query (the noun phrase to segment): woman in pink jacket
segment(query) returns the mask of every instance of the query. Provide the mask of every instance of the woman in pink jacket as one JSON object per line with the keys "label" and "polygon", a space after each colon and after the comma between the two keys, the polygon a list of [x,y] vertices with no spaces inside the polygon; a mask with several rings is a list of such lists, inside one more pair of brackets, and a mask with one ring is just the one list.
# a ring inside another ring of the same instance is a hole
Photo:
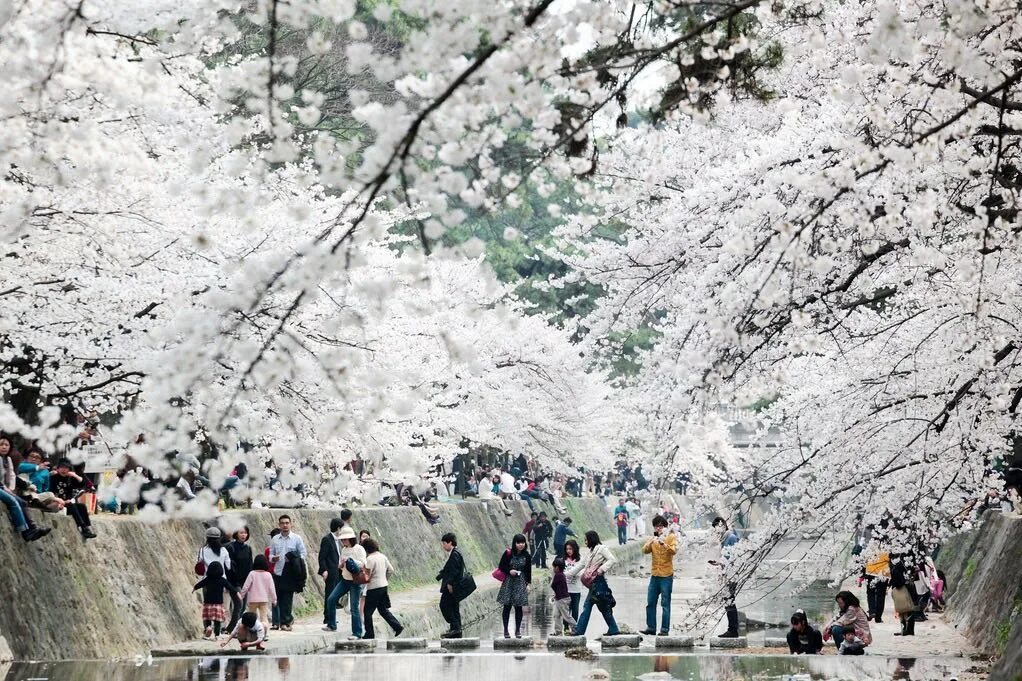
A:
{"label": "woman in pink jacket", "polygon": [[242,598],[248,597],[248,604],[247,611],[256,613],[267,631],[270,627],[269,614],[270,608],[277,604],[277,597],[272,575],[269,570],[269,563],[264,555],[257,555],[253,562],[253,569],[249,574],[240,592]]}

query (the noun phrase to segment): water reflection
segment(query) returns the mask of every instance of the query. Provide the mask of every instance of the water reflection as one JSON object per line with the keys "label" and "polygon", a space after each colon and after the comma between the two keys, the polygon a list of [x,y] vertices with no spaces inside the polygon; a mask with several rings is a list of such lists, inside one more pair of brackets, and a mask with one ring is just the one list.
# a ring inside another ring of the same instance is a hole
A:
{"label": "water reflection", "polygon": [[3,681],[272,681],[318,681],[324,678],[338,678],[347,681],[423,681],[427,679],[512,681],[589,680],[595,670],[605,670],[612,681],[813,681],[827,679],[941,679],[960,674],[969,662],[963,658],[893,659],[878,657],[817,656],[812,658],[787,656],[665,655],[619,654],[600,657],[590,661],[576,661],[557,654],[538,652],[512,656],[483,652],[472,654],[410,654],[334,655],[286,657],[219,657],[156,660],[155,664],[137,667],[129,663],[78,662],[14,664]]}

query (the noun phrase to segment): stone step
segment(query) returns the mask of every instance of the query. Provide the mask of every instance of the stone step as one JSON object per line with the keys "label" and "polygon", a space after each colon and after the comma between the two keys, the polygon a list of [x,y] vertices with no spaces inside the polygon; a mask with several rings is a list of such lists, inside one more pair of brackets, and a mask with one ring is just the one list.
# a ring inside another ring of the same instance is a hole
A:
{"label": "stone step", "polygon": [[493,646],[495,650],[518,650],[531,648],[533,644],[533,638],[530,636],[519,638],[495,638],[493,641]]}
{"label": "stone step", "polygon": [[764,639],[764,647],[769,648],[788,648],[787,638],[768,637]]}
{"label": "stone step", "polygon": [[748,647],[747,637],[726,638],[722,638],[714,636],[709,638],[709,648],[744,648]]}
{"label": "stone step", "polygon": [[423,649],[427,647],[427,640],[424,638],[392,638],[387,640],[386,646],[388,650],[400,650]]}
{"label": "stone step", "polygon": [[555,636],[551,635],[546,639],[547,647],[552,649],[559,648],[564,648],[585,647],[587,643],[586,636]]}
{"label": "stone step", "polygon": [[655,640],[655,648],[661,649],[682,648],[689,648],[694,647],[694,638],[690,636],[657,636]]}
{"label": "stone step", "polygon": [[377,641],[373,639],[356,639],[354,640],[339,640],[334,643],[334,647],[336,651],[370,651],[375,650]]}
{"label": "stone step", "polygon": [[451,638],[445,639],[441,639],[440,646],[449,650],[461,650],[479,648],[480,646],[480,639],[477,637],[466,637],[457,639]]}
{"label": "stone step", "polygon": [[600,638],[600,643],[603,648],[620,648],[625,647],[638,648],[643,636],[636,634],[621,634],[612,636],[604,636]]}

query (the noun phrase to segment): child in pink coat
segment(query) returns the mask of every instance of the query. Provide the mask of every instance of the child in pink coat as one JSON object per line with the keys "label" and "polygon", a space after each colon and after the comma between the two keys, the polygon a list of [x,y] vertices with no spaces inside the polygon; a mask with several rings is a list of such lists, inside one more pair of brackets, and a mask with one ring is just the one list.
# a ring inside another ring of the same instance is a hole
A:
{"label": "child in pink coat", "polygon": [[248,596],[248,602],[247,611],[257,614],[266,631],[270,629],[269,612],[271,607],[277,603],[277,597],[272,575],[269,571],[269,564],[264,555],[257,555],[253,562],[253,569],[249,574],[240,592],[242,598]]}

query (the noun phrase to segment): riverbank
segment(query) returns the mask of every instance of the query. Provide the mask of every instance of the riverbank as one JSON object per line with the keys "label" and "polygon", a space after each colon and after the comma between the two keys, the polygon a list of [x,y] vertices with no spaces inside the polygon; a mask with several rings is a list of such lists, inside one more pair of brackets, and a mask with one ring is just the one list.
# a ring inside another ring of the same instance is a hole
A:
{"label": "riverbank", "polygon": [[[153,649],[201,637],[200,606],[193,592],[195,555],[203,540],[204,528],[198,521],[176,520],[151,526],[131,517],[97,515],[93,524],[99,537],[83,544],[70,517],[46,515],[45,520],[55,531],[43,541],[26,544],[10,532],[0,532],[0,551],[5,557],[0,569],[5,598],[0,599],[0,653],[17,660],[50,659],[132,659]],[[455,531],[468,568],[478,574],[488,574],[509,540],[528,521],[529,507],[524,503],[511,503],[512,515],[506,516],[496,503],[476,502],[441,504],[441,522],[431,526],[416,508],[354,508],[354,526],[372,532],[397,569],[392,583],[394,592],[431,587],[443,561],[439,538],[446,531]],[[600,499],[567,499],[566,504],[578,535],[591,528],[609,538],[615,534],[608,511]],[[297,533],[302,535],[309,550],[311,569],[315,570],[319,542],[337,511],[288,510]],[[226,514],[222,524],[244,522],[251,528],[253,549],[261,552],[281,510],[250,510]],[[295,604],[298,617],[313,616],[322,609],[322,580],[314,575]],[[553,507],[538,505],[553,516]]]}

